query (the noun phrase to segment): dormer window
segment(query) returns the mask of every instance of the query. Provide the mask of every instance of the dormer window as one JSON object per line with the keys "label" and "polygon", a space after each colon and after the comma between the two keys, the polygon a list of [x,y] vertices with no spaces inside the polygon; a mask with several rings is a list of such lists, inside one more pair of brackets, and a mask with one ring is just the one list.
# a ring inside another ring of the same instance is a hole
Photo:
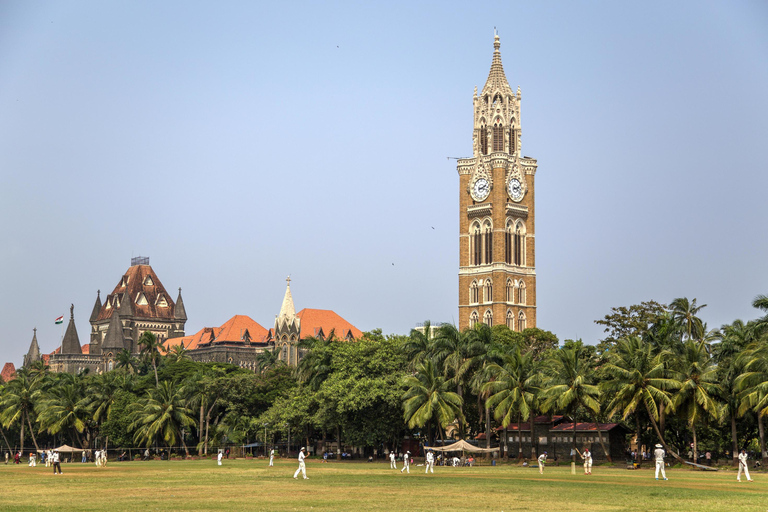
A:
{"label": "dormer window", "polygon": [[108,297],[106,301],[105,302],[106,309],[108,310],[112,308],[112,304],[109,297]]}
{"label": "dormer window", "polygon": [[151,277],[152,276],[147,275],[143,283],[144,286],[154,286],[154,283]]}
{"label": "dormer window", "polygon": [[143,292],[139,292],[137,296],[135,301],[137,305],[142,306],[148,305],[148,302],[144,293]]}
{"label": "dormer window", "polygon": [[121,308],[120,307],[120,301],[118,296],[116,295],[114,299],[114,307],[117,309]]}
{"label": "dormer window", "polygon": [[247,328],[241,337],[241,340],[245,342],[246,343],[250,343],[251,341],[251,336]]}
{"label": "dormer window", "polygon": [[168,307],[168,303],[163,293],[159,294],[155,303],[156,306],[161,307]]}
{"label": "dormer window", "polygon": [[123,277],[122,275],[121,283],[120,287],[126,287],[129,281],[129,277],[128,275],[124,275]]}

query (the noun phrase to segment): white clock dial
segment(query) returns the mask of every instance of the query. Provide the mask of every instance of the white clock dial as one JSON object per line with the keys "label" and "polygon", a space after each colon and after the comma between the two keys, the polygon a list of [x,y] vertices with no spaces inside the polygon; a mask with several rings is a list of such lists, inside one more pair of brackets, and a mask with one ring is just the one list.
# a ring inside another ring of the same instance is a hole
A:
{"label": "white clock dial", "polygon": [[481,201],[485,199],[489,195],[490,189],[490,185],[487,179],[483,178],[478,178],[474,183],[472,190],[473,196],[476,200]]}
{"label": "white clock dial", "polygon": [[513,200],[518,201],[523,197],[524,193],[522,185],[520,181],[516,178],[512,178],[509,182],[509,186],[508,187],[510,196]]}

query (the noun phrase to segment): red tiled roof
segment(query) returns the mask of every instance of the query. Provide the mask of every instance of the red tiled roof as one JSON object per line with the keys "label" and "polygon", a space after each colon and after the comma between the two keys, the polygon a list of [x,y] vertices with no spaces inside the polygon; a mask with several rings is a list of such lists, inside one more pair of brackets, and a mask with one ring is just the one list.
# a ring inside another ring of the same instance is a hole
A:
{"label": "red tiled roof", "polygon": [[357,339],[362,338],[362,332],[344,319],[332,310],[311,309],[305,308],[298,312],[296,316],[301,320],[301,334],[302,338],[322,335],[326,337],[330,335],[333,330],[336,338],[343,339],[350,337]]}
{"label": "red tiled roof", "polygon": [[173,338],[165,341],[166,348],[169,349],[174,346],[183,344],[184,348],[191,350],[212,344],[236,343],[240,344],[244,342],[243,337],[246,332],[249,334],[251,343],[266,343],[268,332],[265,328],[246,315],[236,315],[219,327],[205,327],[193,335],[180,338]]}
{"label": "red tiled roof", "polygon": [[176,345],[183,345],[184,349],[192,350],[199,347],[197,345],[210,343],[220,331],[220,327],[213,328],[209,327],[205,327],[193,335],[177,338],[173,338],[165,340],[164,344],[167,350]]}
{"label": "red tiled roof", "polygon": [[[61,353],[61,345],[54,350],[54,351],[49,354],[43,354],[41,357],[46,364],[47,364],[50,357],[50,356]],[[81,350],[83,354],[89,354],[90,349],[90,345],[88,344],[84,344],[86,345],[81,345]]]}
{"label": "red tiled roof", "polygon": [[[597,427],[595,423],[582,423],[576,422],[576,432],[597,432]],[[574,431],[573,423],[563,423],[550,429],[550,431]],[[603,424],[599,424],[601,431],[608,431],[620,425],[616,423],[607,423]]]}
{"label": "red tiled roof", "polygon": [[[113,312],[117,310],[114,302],[116,297],[119,297],[120,301],[129,299],[134,316],[144,318],[151,318],[174,319],[174,302],[161,283],[151,266],[147,265],[132,265],[126,272],[111,294],[107,296],[97,317],[97,321],[110,318]],[[143,305],[136,304],[136,300],[140,292],[144,294],[147,304]],[[168,307],[162,307],[156,302],[161,293],[165,299]],[[149,276],[152,284],[144,284]]]}
{"label": "red tiled roof", "polygon": [[16,372],[15,365],[11,362],[6,362],[1,372],[0,371],[0,376],[4,382],[8,382],[16,378]]}

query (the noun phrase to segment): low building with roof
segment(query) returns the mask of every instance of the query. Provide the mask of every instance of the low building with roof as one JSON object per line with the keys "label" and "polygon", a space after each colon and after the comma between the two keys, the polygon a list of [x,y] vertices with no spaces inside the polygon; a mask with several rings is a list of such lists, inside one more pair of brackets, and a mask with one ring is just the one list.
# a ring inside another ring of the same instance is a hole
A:
{"label": "low building with roof", "polygon": [[626,435],[629,431],[619,423],[589,423],[583,422],[569,423],[563,422],[549,430],[550,455],[559,458],[570,458],[574,436],[577,449],[582,450],[588,446],[594,460],[607,460],[606,454],[603,450],[598,435],[598,429],[606,450],[614,461],[622,460],[628,456],[627,450],[628,446]]}

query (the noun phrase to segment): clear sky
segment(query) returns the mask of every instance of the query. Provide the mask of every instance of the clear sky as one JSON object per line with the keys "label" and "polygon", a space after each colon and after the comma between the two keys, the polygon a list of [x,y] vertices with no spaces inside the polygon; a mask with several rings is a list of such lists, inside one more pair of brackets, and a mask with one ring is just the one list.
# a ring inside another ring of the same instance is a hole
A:
{"label": "clear sky", "polygon": [[701,315],[710,327],[758,316],[750,304],[755,295],[768,292],[765,198],[768,187],[768,3],[763,1],[537,2],[53,2],[4,0],[0,6],[0,360],[20,364],[36,326],[42,351],[57,348],[62,332],[53,321],[73,303],[81,344],[89,341],[88,317],[98,291],[110,293],[135,256],[145,255],[172,296],[182,286],[190,333],[243,313],[272,328],[290,273],[295,307],[333,309],[361,329],[405,334],[421,320],[456,322],[458,307],[458,176],[453,158],[471,155],[472,91],[484,84],[492,60],[494,26],[499,31],[503,64],[511,86],[522,90],[522,149],[540,162],[536,177],[538,308],[539,327],[594,344],[603,334],[594,322],[615,306],[686,296],[708,305]]}

